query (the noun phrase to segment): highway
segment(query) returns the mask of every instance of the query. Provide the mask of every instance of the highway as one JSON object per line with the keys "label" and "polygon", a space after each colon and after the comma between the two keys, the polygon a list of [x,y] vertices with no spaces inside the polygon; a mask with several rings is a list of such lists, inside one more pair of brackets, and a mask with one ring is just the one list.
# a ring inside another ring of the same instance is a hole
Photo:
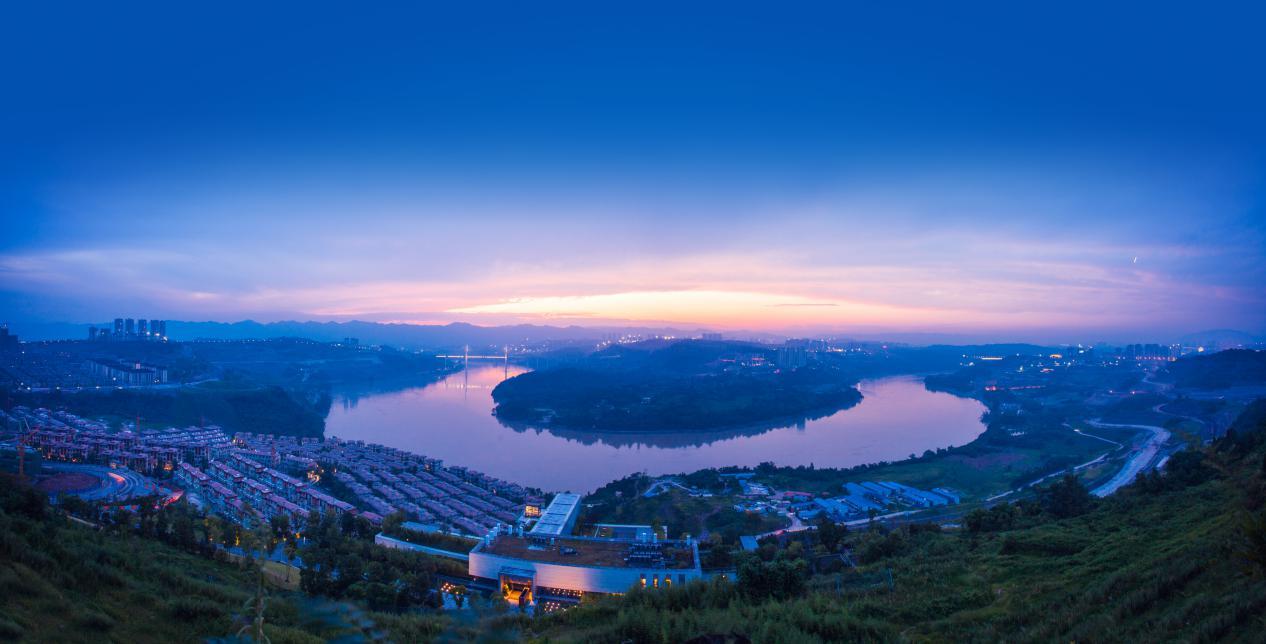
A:
{"label": "highway", "polygon": [[1151,436],[1137,449],[1133,452],[1121,470],[1108,481],[1091,492],[1096,496],[1101,497],[1108,496],[1124,486],[1130,483],[1156,460],[1162,447],[1170,439],[1170,432],[1161,427],[1148,425],[1102,423],[1097,421],[1087,421],[1088,424],[1099,427],[1142,429],[1151,432]]}

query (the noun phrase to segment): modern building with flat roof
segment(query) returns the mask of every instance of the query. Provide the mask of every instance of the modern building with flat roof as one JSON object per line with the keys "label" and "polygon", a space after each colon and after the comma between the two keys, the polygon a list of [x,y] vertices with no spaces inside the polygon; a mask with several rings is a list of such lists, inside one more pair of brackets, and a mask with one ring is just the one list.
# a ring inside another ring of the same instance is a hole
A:
{"label": "modern building with flat roof", "polygon": [[625,592],[636,585],[652,588],[669,587],[702,577],[697,544],[692,540],[614,539],[568,536],[552,536],[517,531],[511,528],[498,528],[482,540],[469,554],[469,573],[472,577],[496,583],[507,598],[515,602],[526,593],[528,602],[537,599],[574,601],[587,593],[613,594]]}
{"label": "modern building with flat roof", "polygon": [[594,532],[592,536],[597,538],[639,540],[651,540],[657,538],[667,539],[667,527],[661,527],[661,533],[657,535],[652,525],[639,525],[599,523],[594,525]]}
{"label": "modern building with flat roof", "polygon": [[544,510],[530,531],[532,535],[555,536],[570,534],[574,527],[577,519],[581,495],[569,493],[561,493],[556,495],[549,505]]}

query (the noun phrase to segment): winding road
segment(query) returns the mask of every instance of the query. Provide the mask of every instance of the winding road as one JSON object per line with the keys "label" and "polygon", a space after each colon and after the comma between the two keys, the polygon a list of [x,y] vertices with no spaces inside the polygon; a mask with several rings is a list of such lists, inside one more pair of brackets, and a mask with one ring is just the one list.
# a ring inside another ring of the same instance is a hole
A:
{"label": "winding road", "polygon": [[1169,431],[1157,426],[1129,424],[1113,424],[1087,420],[1088,424],[1099,427],[1144,429],[1152,433],[1139,449],[1134,451],[1120,471],[1104,484],[1096,488],[1092,492],[1095,496],[1104,497],[1116,492],[1120,488],[1129,484],[1157,458],[1163,445],[1168,441],[1171,435]]}

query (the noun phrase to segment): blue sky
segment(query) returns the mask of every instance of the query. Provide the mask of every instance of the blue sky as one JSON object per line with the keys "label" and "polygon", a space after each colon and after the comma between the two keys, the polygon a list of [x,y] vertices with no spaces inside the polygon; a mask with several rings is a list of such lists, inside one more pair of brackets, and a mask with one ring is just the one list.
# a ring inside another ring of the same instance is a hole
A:
{"label": "blue sky", "polygon": [[668,323],[794,331],[995,331],[1011,337],[1167,335],[1224,326],[1266,333],[1266,41],[1259,36],[1264,12],[1252,4],[1016,7],[1011,4],[928,5],[570,5],[481,4],[461,10],[413,5],[110,6],[88,4],[6,8],[0,32],[5,81],[0,109],[0,317],[14,321],[98,322],[121,315],[192,319],[359,319],[434,322]]}

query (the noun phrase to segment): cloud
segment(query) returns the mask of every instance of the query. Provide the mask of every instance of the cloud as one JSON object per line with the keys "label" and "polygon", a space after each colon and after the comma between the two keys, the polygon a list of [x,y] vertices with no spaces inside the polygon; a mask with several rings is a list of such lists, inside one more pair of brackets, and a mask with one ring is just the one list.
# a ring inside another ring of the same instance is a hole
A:
{"label": "cloud", "polygon": [[1058,177],[1048,184],[1000,171],[901,181],[870,175],[792,198],[751,192],[736,181],[722,194],[549,185],[483,194],[470,179],[454,190],[432,179],[404,190],[356,184],[351,192],[336,176],[271,185],[257,178],[239,191],[230,183],[188,181],[191,189],[147,192],[141,186],[72,191],[61,206],[76,215],[51,221],[49,238],[11,245],[0,257],[0,288],[64,320],[108,320],[123,306],[143,307],[167,318],[293,318],[503,322],[544,321],[671,323],[756,328],[889,326],[902,329],[983,326],[1099,328],[1266,326],[1264,228],[1216,211],[1236,205],[1226,198],[1193,199],[1180,188],[1153,188],[1133,180],[1108,189],[1104,178]]}

